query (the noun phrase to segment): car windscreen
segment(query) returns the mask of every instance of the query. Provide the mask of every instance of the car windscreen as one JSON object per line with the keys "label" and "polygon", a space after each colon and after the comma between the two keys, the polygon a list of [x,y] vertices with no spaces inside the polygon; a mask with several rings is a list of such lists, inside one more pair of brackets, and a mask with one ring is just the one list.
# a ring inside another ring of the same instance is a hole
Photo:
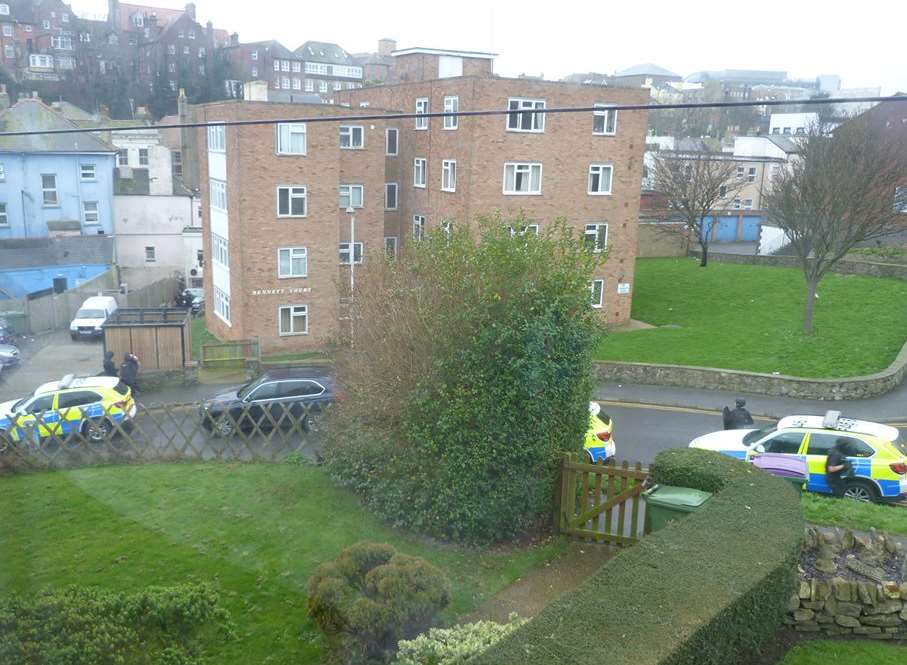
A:
{"label": "car windscreen", "polygon": [[776,426],[769,426],[761,429],[752,431],[748,433],[743,437],[742,441],[744,445],[751,445],[758,441],[767,435],[777,430]]}
{"label": "car windscreen", "polygon": [[106,312],[101,309],[80,309],[77,313],[75,319],[102,319],[106,318]]}
{"label": "car windscreen", "polygon": [[249,393],[261,383],[261,380],[256,380],[242,386],[237,392],[237,396],[241,399],[245,398]]}

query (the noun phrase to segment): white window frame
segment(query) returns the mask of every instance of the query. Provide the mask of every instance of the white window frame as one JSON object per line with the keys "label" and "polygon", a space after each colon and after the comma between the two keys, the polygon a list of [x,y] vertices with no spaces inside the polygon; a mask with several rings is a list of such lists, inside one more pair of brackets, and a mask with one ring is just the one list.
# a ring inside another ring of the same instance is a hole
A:
{"label": "white window frame", "polygon": [[[385,156],[397,156],[399,153],[399,130],[396,128],[385,128]],[[394,136],[394,151],[390,153],[389,146],[389,138],[392,132]]]}
{"label": "white window frame", "polygon": [[122,148],[117,150],[117,154],[116,158],[118,167],[129,167],[129,150],[126,148]]}
{"label": "white window frame", "polygon": [[[307,187],[303,185],[278,185],[276,188],[276,210],[278,218],[305,218],[307,215]],[[281,204],[280,200],[281,196],[281,190],[287,190],[287,209],[286,213],[281,213]],[[293,214],[293,202],[302,199],[303,209],[302,214]]]}
{"label": "white window frame", "polygon": [[92,163],[82,163],[80,166],[80,181],[85,182],[92,182],[97,180],[96,172],[96,164]]}
{"label": "white window frame", "polygon": [[[42,197],[42,207],[59,207],[60,204],[57,179],[55,173],[48,174],[40,174],[41,179]],[[53,177],[53,187],[45,187],[44,182],[45,177]],[[51,200],[47,199],[50,194],[52,196]]]}
{"label": "white window frame", "polygon": [[425,116],[429,111],[429,98],[417,98],[415,102],[415,112],[417,116],[415,119],[415,130],[429,130],[429,118]]}
{"label": "white window frame", "polygon": [[8,37],[13,37],[14,33],[14,26],[9,23],[3,23],[2,28],[3,36]]}
{"label": "white window frame", "polygon": [[[444,113],[457,113],[459,110],[458,96],[444,96]],[[444,130],[454,130],[458,129],[458,116],[444,116],[442,128]]]}
{"label": "white window frame", "polygon": [[0,4],[0,15],[9,16],[10,14],[10,9],[8,4],[4,3]]}
{"label": "white window frame", "polygon": [[281,77],[280,82],[281,88],[284,90],[289,90],[291,86],[290,78],[288,77]]}
{"label": "white window frame", "polygon": [[[600,253],[608,248],[608,224],[604,222],[587,223],[584,228],[584,241],[587,247],[591,248],[592,252]],[[604,239],[601,243],[601,232],[602,226],[604,229]],[[591,244],[589,241],[591,237]]]}
{"label": "white window frame", "polygon": [[441,219],[440,228],[444,235],[449,239],[453,231],[455,220],[450,218]]}
{"label": "white window frame", "polygon": [[[339,251],[339,259],[340,265],[350,265],[351,257],[350,258],[351,245],[352,247],[352,259],[355,265],[360,265],[363,263],[364,253],[364,242],[356,242],[352,243],[348,242],[340,242],[338,247]],[[355,258],[358,254],[358,259]]]}
{"label": "white window frame", "polygon": [[457,170],[457,164],[456,160],[442,160],[441,191],[448,192],[456,192]]}
{"label": "white window frame", "polygon": [[535,223],[531,223],[525,225],[519,230],[512,226],[508,226],[511,237],[520,236],[524,236],[530,233],[538,238],[540,229],[539,224]]}
{"label": "white window frame", "polygon": [[308,78],[304,80],[304,90],[307,92],[314,92],[314,80]]}
{"label": "white window frame", "polygon": [[[503,195],[510,195],[533,196],[542,194],[543,170],[543,166],[541,162],[505,162],[504,167],[504,175],[502,189]],[[529,190],[523,191],[515,189],[511,190],[507,190],[507,172],[509,167],[514,167],[514,185],[516,185],[516,177],[519,172],[525,172],[531,188],[532,176],[533,167],[538,167],[538,191]]]}
{"label": "white window frame", "polygon": [[747,169],[746,178],[747,182],[752,183],[756,182],[757,171],[757,167],[748,167]]}
{"label": "white window frame", "polygon": [[412,237],[414,241],[420,241],[424,239],[426,227],[426,219],[424,215],[414,214],[412,217]]}
{"label": "white window frame", "polygon": [[[396,260],[397,254],[398,238],[395,236],[384,236],[384,243],[385,255],[392,260]],[[392,252],[388,251],[392,248]]]}
{"label": "white window frame", "polygon": [[156,246],[144,246],[145,258],[145,262],[148,263],[152,262],[156,262]]}
{"label": "white window frame", "polygon": [[258,60],[258,51],[256,50],[252,50],[251,53],[251,60],[256,61]]}
{"label": "white window frame", "polygon": [[[399,205],[399,183],[395,182],[385,183],[385,206],[384,208],[386,211],[397,210]],[[392,189],[394,193],[393,197],[394,201],[394,206],[389,206],[388,203],[389,198],[387,193]]]}
{"label": "white window frame", "polygon": [[[278,307],[278,326],[279,336],[283,337],[288,336],[307,335],[309,331],[309,318],[308,305],[283,305]],[[283,310],[289,310],[289,314],[290,330],[286,331],[283,330]],[[303,330],[296,330],[295,322],[297,317],[304,317],[305,325]]]}
{"label": "white window frame", "polygon": [[[545,125],[545,113],[539,113],[547,107],[544,99],[538,99],[514,97],[508,99],[508,112],[505,117],[505,126],[508,131],[530,133],[543,133]],[[529,128],[522,127],[528,112]],[[513,118],[517,119],[517,126],[512,126]]]}
{"label": "white window frame", "polygon": [[328,92],[328,88],[329,88],[327,80],[319,80],[319,92]]}
{"label": "white window frame", "polygon": [[[606,196],[612,194],[613,186],[613,164],[608,164],[601,163],[597,164],[590,164],[587,179],[587,194],[593,196]],[[602,189],[603,179],[603,174],[607,170],[609,174],[608,187],[606,191]],[[597,171],[598,178],[598,189],[593,191],[592,187],[593,175]]]}
{"label": "white window frame", "polygon": [[226,182],[221,180],[209,178],[209,203],[212,209],[216,209],[226,212],[228,204],[226,186]]}
{"label": "white window frame", "polygon": [[[598,136],[612,136],[616,135],[617,127],[617,120],[618,110],[612,105],[601,103],[595,103],[593,114],[593,125],[592,134]],[[602,118],[602,131],[596,131],[595,124],[597,118]],[[608,130],[609,122],[612,127],[610,131]]]}
{"label": "white window frame", "polygon": [[[287,279],[304,278],[308,276],[308,259],[307,248],[303,246],[298,246],[294,247],[282,247],[278,248],[278,279]],[[286,254],[289,269],[289,273],[282,270],[282,256]],[[301,272],[294,272],[293,267],[295,261],[302,261],[303,267]]]}
{"label": "white window frame", "polygon": [[230,320],[230,295],[226,293],[216,286],[213,287],[214,301],[214,311],[216,315],[224,321],[227,325],[231,325]]}
{"label": "white window frame", "polygon": [[[414,158],[413,175],[413,186],[417,188],[426,188],[427,172],[427,158],[419,157]],[[421,175],[421,178],[417,178],[417,175]]]}
{"label": "white window frame", "polygon": [[[604,279],[593,279],[589,284],[591,308],[600,309],[603,307],[604,293]],[[599,285],[599,297],[597,303],[594,298],[595,298],[596,285]]]}
{"label": "white window frame", "polygon": [[150,165],[150,150],[147,148],[138,148],[138,163],[140,167],[146,167]]}
{"label": "white window frame", "polygon": [[[341,125],[339,133],[340,139],[340,148],[347,150],[359,150],[364,149],[364,126],[360,125]],[[360,139],[358,144],[355,142],[356,131],[357,129]],[[347,137],[348,144],[344,146],[344,138]]]}
{"label": "white window frame", "polygon": [[209,125],[207,129],[208,134],[207,136],[208,152],[225,153],[226,151],[225,132],[225,125],[220,124],[218,125]]}
{"label": "white window frame", "polygon": [[[344,197],[344,190],[347,190],[346,194],[348,203],[345,207],[341,200],[338,200],[339,207],[344,210],[351,206],[355,209],[359,209],[364,207],[364,185],[360,184],[340,184],[338,190],[340,199]],[[354,196],[353,194],[357,189],[359,193],[359,201],[358,205],[354,205]]]}
{"label": "white window frame", "polygon": [[300,61],[293,61],[291,65],[293,74],[294,73],[301,73],[302,69]]}
{"label": "white window frame", "polygon": [[229,240],[217,234],[212,232],[211,234],[212,256],[213,261],[228,269],[230,264],[229,257]]}
{"label": "white window frame", "polygon": [[4,202],[0,202],[0,227],[5,228],[10,226],[8,218],[7,208],[7,204]]}
{"label": "white window frame", "polygon": [[[85,226],[96,226],[100,225],[100,209],[98,201],[82,201],[82,224]],[[91,205],[95,206],[93,210],[88,209]]]}
{"label": "white window frame", "polygon": [[[281,155],[296,155],[305,156],[307,153],[307,130],[306,123],[278,123],[276,131],[276,154]],[[296,151],[292,150],[293,138],[302,136],[302,151]]]}

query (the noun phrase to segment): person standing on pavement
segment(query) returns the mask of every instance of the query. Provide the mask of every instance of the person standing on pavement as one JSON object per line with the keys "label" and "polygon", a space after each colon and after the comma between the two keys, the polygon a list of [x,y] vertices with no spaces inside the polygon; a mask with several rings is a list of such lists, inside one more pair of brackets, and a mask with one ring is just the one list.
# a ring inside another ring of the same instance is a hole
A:
{"label": "person standing on pavement", "polygon": [[841,499],[844,495],[846,486],[844,478],[850,467],[850,463],[846,460],[846,449],[847,443],[846,439],[838,438],[827,456],[825,465],[826,479],[832,491],[833,496]]}
{"label": "person standing on pavement", "polygon": [[106,351],[104,355],[102,376],[114,377],[118,376],[117,368],[113,359],[114,355],[112,351]]}
{"label": "person standing on pavement", "polygon": [[124,360],[120,368],[119,377],[131,390],[134,396],[136,393],[136,383],[139,370],[139,362],[136,356],[132,353],[126,352],[124,356]]}
{"label": "person standing on pavement", "polygon": [[732,411],[725,407],[724,412],[724,429],[740,429],[752,426],[754,422],[750,413],[745,407],[746,401],[738,397],[735,401],[735,407]]}

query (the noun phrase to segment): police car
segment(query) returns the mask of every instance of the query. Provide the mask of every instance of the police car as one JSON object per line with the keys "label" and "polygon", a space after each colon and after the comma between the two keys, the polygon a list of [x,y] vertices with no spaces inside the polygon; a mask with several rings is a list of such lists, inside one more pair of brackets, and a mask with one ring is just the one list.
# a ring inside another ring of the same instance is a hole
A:
{"label": "police car", "polygon": [[590,421],[584,442],[584,449],[589,461],[593,463],[613,457],[616,453],[616,447],[612,436],[613,422],[609,416],[601,411],[600,404],[591,401],[589,405]]}
{"label": "police car", "polygon": [[742,429],[713,432],[697,438],[690,443],[690,447],[717,451],[741,459],[746,459],[755,454],[769,453],[795,456],[807,462],[809,477],[806,490],[822,493],[832,493],[825,475],[825,463],[827,454],[839,439],[843,440],[848,459],[853,466],[853,475],[846,480],[845,496],[862,500],[895,501],[907,494],[907,444],[898,441],[899,430],[888,425],[840,417],[840,412],[830,411],[824,416],[789,416],[782,419],[776,425],[760,429]]}
{"label": "police car", "polygon": [[104,441],[113,431],[115,423],[125,425],[136,415],[136,405],[129,388],[115,377],[90,377],[78,378],[68,374],[61,380],[43,384],[30,395],[17,400],[0,403],[0,452],[11,443],[37,440],[55,437],[63,439],[74,433],[80,434],[91,441],[96,442]]}

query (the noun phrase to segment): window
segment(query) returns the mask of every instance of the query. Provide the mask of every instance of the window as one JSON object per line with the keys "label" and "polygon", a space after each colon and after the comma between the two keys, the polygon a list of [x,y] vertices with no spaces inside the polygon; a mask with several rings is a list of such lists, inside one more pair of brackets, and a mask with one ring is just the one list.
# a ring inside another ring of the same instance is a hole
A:
{"label": "window", "polygon": [[168,72],[173,73],[177,72],[176,71],[176,64],[175,62],[171,62],[169,63],[168,64]]}
{"label": "window", "polygon": [[364,204],[364,189],[363,185],[340,185],[339,190],[339,208],[346,209],[350,207],[357,208],[362,208]]}
{"label": "window", "polygon": [[217,315],[228,324],[230,323],[230,296],[215,285],[213,289],[214,297],[214,310],[216,315]]}
{"label": "window", "polygon": [[739,165],[736,169],[736,178],[739,180],[743,180],[745,176],[745,167]]}
{"label": "window", "polygon": [[507,129],[511,131],[534,132],[544,132],[544,113],[532,112],[546,108],[544,100],[512,98],[508,102]]}
{"label": "window", "polygon": [[277,196],[278,200],[277,209],[277,217],[305,217],[307,213],[307,200],[306,187],[302,186],[279,186],[277,189]]}
{"label": "window", "polygon": [[398,183],[385,183],[385,210],[396,210],[398,206]]}
{"label": "window", "polygon": [[8,45],[4,45],[4,55],[6,59],[14,59],[16,54],[15,53],[15,47],[12,45],[6,44]]}
{"label": "window", "polygon": [[394,128],[386,128],[385,132],[386,136],[386,141],[385,154],[388,156],[396,156],[398,153],[398,129]]}
{"label": "window", "polygon": [[52,69],[53,67],[53,57],[48,55],[31,53],[29,56],[29,64],[31,68]]}
{"label": "window", "polygon": [[145,262],[156,262],[156,251],[154,246],[145,246]]}
{"label": "window", "polygon": [[[429,100],[426,98],[420,98],[416,100],[416,114],[422,115],[428,113],[429,109]],[[415,129],[420,130],[424,130],[428,129],[428,117],[415,117]]]}
{"label": "window", "polygon": [[190,30],[189,32],[188,30],[188,39],[193,40],[196,38],[196,34],[194,30]]}
{"label": "window", "polygon": [[340,148],[345,149],[362,149],[364,146],[364,131],[362,126],[352,126],[342,125],[340,128]]}
{"label": "window", "polygon": [[907,214],[907,186],[899,186],[895,188],[894,206],[896,212]]}
{"label": "window", "polygon": [[281,85],[282,89],[287,90],[291,89],[290,88],[290,81],[289,77],[282,77],[281,80]]}
{"label": "window", "polygon": [[301,80],[297,78],[293,78],[292,81],[292,89],[298,91],[300,91],[302,88]]}
{"label": "window", "polygon": [[72,39],[70,35],[51,35],[51,44],[52,48],[60,50],[72,50]]}
{"label": "window", "polygon": [[201,58],[205,58],[206,56],[206,50],[204,47],[200,47],[199,49],[198,47],[198,57]]}
{"label": "window", "polygon": [[301,71],[301,63],[298,61],[293,61],[292,64],[292,72],[295,73],[300,73]]}
{"label": "window", "polygon": [[91,41],[91,33],[83,32],[84,33],[80,33],[79,38],[80,36],[80,41],[84,43],[90,43]]}
{"label": "window", "polygon": [[305,397],[318,396],[325,392],[325,388],[320,384],[314,381],[284,381],[279,383],[280,397]]}
{"label": "window", "polygon": [[386,257],[389,259],[394,260],[397,258],[397,236],[389,236],[384,238],[384,245]]}
{"label": "window", "polygon": [[209,152],[225,152],[225,125],[210,125],[208,128],[208,148]]}
{"label": "window", "polygon": [[611,195],[612,175],[613,166],[609,165],[594,164],[589,166],[588,183],[588,194],[593,195]]}
{"label": "window", "polygon": [[753,199],[747,199],[735,198],[733,202],[733,209],[752,209],[753,205]]}
{"label": "window", "polygon": [[115,34],[110,34],[108,37],[108,43],[111,45],[117,45],[118,43],[118,36]]}
{"label": "window", "polygon": [[63,23],[68,23],[69,21],[69,15],[68,13],[65,13],[61,14],[61,19]]}
{"label": "window", "polygon": [[456,192],[456,160],[442,160],[442,177],[441,190],[448,192]]}
{"label": "window", "polygon": [[719,188],[719,196],[723,197],[726,196],[727,192],[727,186],[725,185],[720,185]]}
{"label": "window", "polygon": [[276,59],[273,62],[273,69],[276,73],[280,71],[280,61]]}
{"label": "window", "polygon": [[252,50],[251,53],[251,60],[256,61],[258,60],[258,51],[256,50]]}
{"label": "window", "polygon": [[305,155],[307,148],[307,131],[305,123],[279,123],[277,126],[277,153],[288,155]]}
{"label": "window", "polygon": [[426,158],[414,158],[414,170],[413,183],[414,187],[425,188],[426,184],[426,174],[427,162]]}
{"label": "window", "polygon": [[508,226],[511,237],[519,236],[532,235],[538,237],[539,233],[539,224],[528,224],[517,228],[512,226]]}
{"label": "window", "polygon": [[[351,243],[345,242],[339,244],[339,257],[341,265],[350,265],[350,255]],[[353,259],[355,264],[362,264],[363,243],[359,242],[356,242],[351,244],[353,245]]]}
{"label": "window", "polygon": [[117,152],[117,165],[123,167],[128,167],[129,161],[128,149],[118,149]]}
{"label": "window", "polygon": [[43,20],[42,21],[42,29],[46,30],[50,30],[51,28],[51,23],[49,20],[45,19]]}
{"label": "window", "polygon": [[139,166],[149,166],[149,150],[146,148],[139,148],[138,152],[139,162]]}
{"label": "window", "polygon": [[305,73],[309,74],[328,75],[328,68],[327,64],[323,63],[306,62],[304,66]]}
{"label": "window", "polygon": [[584,239],[585,245],[590,251],[598,253],[607,248],[608,225],[604,223],[585,224]]}
{"label": "window", "polygon": [[229,241],[216,233],[211,233],[213,261],[229,269]]}
{"label": "window", "polygon": [[843,436],[839,434],[811,432],[810,436],[807,455],[827,455],[839,439],[842,439],[845,447],[846,456],[851,457],[871,457],[874,453],[873,449],[862,441],[853,437]]}
{"label": "window", "polygon": [[3,23],[2,30],[3,36],[8,37],[13,37],[13,25],[11,24]]}
{"label": "window", "polygon": [[59,202],[58,197],[56,181],[56,174],[42,174],[41,177],[42,184],[43,202],[43,206],[57,206]]}
{"label": "window", "polygon": [[414,241],[420,241],[424,238],[425,230],[425,217],[422,215],[413,215],[412,230],[412,236]]}
{"label": "window", "polygon": [[526,194],[541,194],[542,165],[538,163],[505,163],[503,193],[511,195]]}
{"label": "window", "polygon": [[599,279],[590,282],[591,306],[594,308],[601,308],[603,304],[604,280]]}
{"label": "window", "polygon": [[332,87],[334,91],[340,91],[342,88],[342,82],[338,81],[334,81],[333,83],[332,81]]}
{"label": "window", "polygon": [[6,203],[0,203],[0,227],[6,227],[10,225],[8,220]]}
{"label": "window", "polygon": [[100,223],[99,216],[99,203],[96,201],[85,201],[82,203],[83,221],[83,225],[96,225]]}
{"label": "window", "polygon": [[804,437],[804,433],[790,432],[781,432],[763,443],[766,452],[770,453],[791,454],[797,454]]}
{"label": "window", "polygon": [[259,74],[258,68],[254,66],[252,67],[251,68],[251,75],[253,79],[257,78]]}
{"label": "window", "polygon": [[290,72],[290,61],[286,60],[283,60],[280,62],[281,66],[281,71],[284,72]]}
{"label": "window", "polygon": [[[459,111],[458,98],[457,96],[446,96],[444,99],[444,113],[456,113]],[[443,130],[454,130],[458,128],[458,116],[445,116],[443,120]]]}
{"label": "window", "polygon": [[792,132],[792,128],[790,127],[784,127],[782,133],[785,135],[790,135]]}
{"label": "window", "polygon": [[454,219],[442,219],[440,226],[441,230],[446,237],[449,238],[453,231],[454,223]]}
{"label": "window", "polygon": [[186,46],[183,46],[183,55],[190,55],[191,51],[190,47],[188,45],[184,45]]}
{"label": "window", "polygon": [[0,4],[0,15],[6,15],[6,16],[10,15],[10,10],[9,5],[4,3],[5,4]]}
{"label": "window", "polygon": [[58,409],[64,409],[80,407],[98,403],[102,401],[101,397],[98,393],[90,391],[73,391],[75,392],[61,393],[58,400]]}
{"label": "window", "polygon": [[227,203],[226,182],[214,179],[209,179],[210,207],[217,209],[224,211],[227,211]]}
{"label": "window", "polygon": [[183,172],[182,163],[182,158],[181,151],[175,151],[177,150],[171,152],[172,171],[173,175],[178,176],[182,176]]}
{"label": "window", "polygon": [[307,305],[295,305],[293,306],[281,306],[279,309],[279,332],[280,336],[308,334],[308,309]]}
{"label": "window", "polygon": [[749,167],[747,173],[747,181],[751,183],[756,181],[756,175],[757,171],[756,167]]}
{"label": "window", "polygon": [[73,70],[75,67],[75,61],[73,57],[67,56],[57,56],[57,61],[58,69],[63,70]]}
{"label": "window", "polygon": [[51,410],[54,394],[43,396],[36,398],[25,407],[25,412],[31,414],[37,414]]}
{"label": "window", "polygon": [[324,80],[320,80],[319,83],[319,92],[323,93],[328,91],[328,82]]}
{"label": "window", "polygon": [[96,164],[80,164],[80,179],[83,181],[94,181],[96,178]]}
{"label": "window", "polygon": [[0,163],[0,182],[5,181],[6,177],[5,176],[5,165],[2,163]]}
{"label": "window", "polygon": [[314,92],[314,81],[310,79],[306,79],[304,83],[304,88],[306,92]]}
{"label": "window", "polygon": [[170,80],[169,82],[169,86],[171,90],[171,91],[176,92],[177,88],[177,85],[175,80]]}
{"label": "window", "polygon": [[610,108],[605,104],[598,104],[594,104],[593,119],[593,127],[592,132],[596,135],[616,135],[617,109]]}
{"label": "window", "polygon": [[278,253],[278,278],[294,278],[307,276],[307,247],[289,247],[287,248],[279,248]]}

